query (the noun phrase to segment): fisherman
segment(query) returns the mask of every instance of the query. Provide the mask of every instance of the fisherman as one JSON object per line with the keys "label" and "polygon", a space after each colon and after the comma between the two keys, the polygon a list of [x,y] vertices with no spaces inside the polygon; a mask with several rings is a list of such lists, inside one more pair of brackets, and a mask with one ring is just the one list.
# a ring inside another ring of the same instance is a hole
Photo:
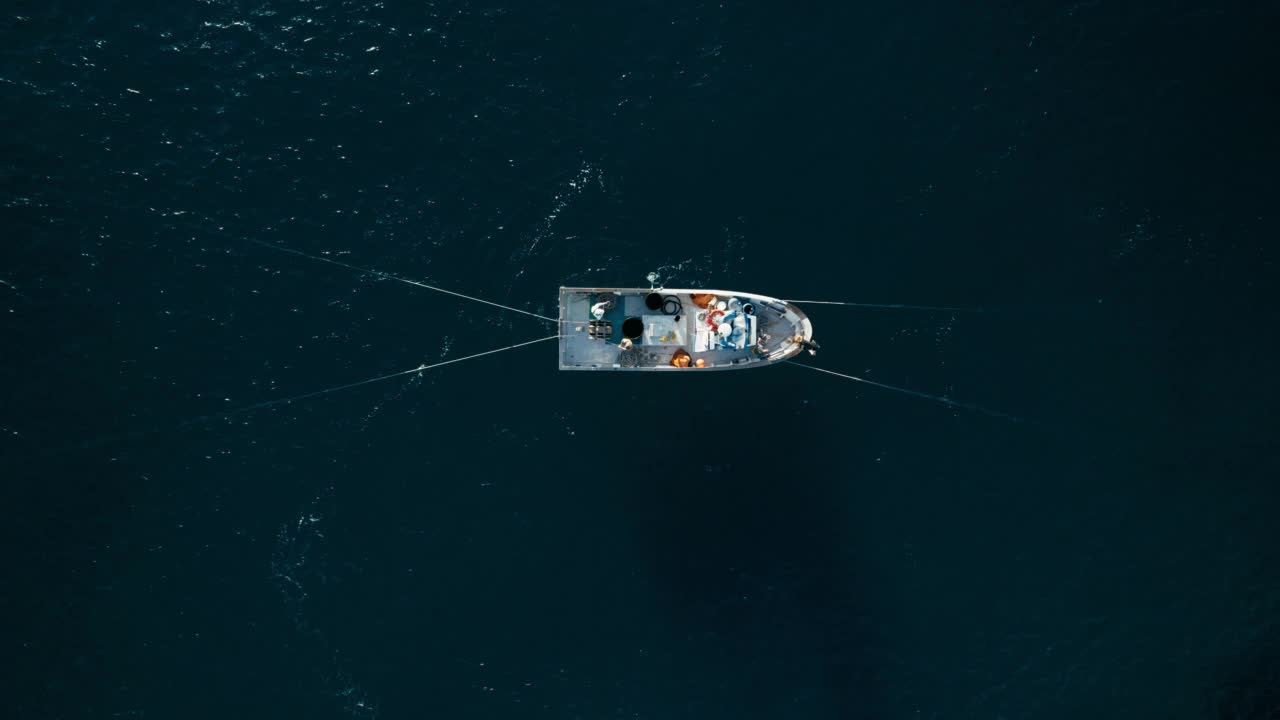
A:
{"label": "fisherman", "polygon": [[816,356],[817,351],[821,347],[814,341],[806,340],[802,334],[797,334],[792,338],[792,342],[798,345],[803,349],[808,351],[812,356]]}
{"label": "fisherman", "polygon": [[630,338],[623,338],[618,347],[622,350],[626,351],[632,349],[634,344]]}
{"label": "fisherman", "polygon": [[772,338],[766,333],[760,333],[756,344],[753,350],[758,354],[763,355],[767,355],[770,351],[768,347],[768,344]]}

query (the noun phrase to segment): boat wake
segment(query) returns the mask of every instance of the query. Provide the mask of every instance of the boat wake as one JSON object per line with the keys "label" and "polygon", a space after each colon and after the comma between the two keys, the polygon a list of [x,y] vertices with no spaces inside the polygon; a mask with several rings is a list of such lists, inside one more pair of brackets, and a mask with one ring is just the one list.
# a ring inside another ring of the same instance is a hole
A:
{"label": "boat wake", "polygon": [[322,673],[326,690],[350,717],[371,720],[378,716],[377,705],[344,667],[339,650],[334,647],[324,632],[311,618],[309,588],[324,575],[316,567],[323,564],[323,546],[325,539],[322,528],[333,490],[331,485],[312,498],[295,520],[283,525],[278,532],[271,562],[272,578],[283,597],[296,631],[304,642],[304,648],[309,656],[326,658]]}
{"label": "boat wake", "polygon": [[593,185],[602,191],[605,189],[603,171],[595,164],[584,160],[572,178],[562,183],[553,198],[551,211],[539,222],[533,232],[529,243],[514,254],[512,260],[519,262],[532,256],[543,241],[549,236],[556,221],[585,190]]}

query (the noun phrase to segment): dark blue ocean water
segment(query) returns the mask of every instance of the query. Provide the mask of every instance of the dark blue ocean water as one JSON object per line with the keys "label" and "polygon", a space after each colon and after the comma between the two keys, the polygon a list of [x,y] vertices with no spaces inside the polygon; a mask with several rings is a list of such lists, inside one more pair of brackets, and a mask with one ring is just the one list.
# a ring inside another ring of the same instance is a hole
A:
{"label": "dark blue ocean water", "polygon": [[[0,315],[3,701],[9,718],[1170,718],[1280,718],[1280,554],[1274,312],[1280,7],[1273,2],[799,3],[206,2],[191,3],[16,2],[0,16]],[[680,377],[558,373],[550,343],[252,412],[220,413],[545,336],[538,320],[263,248],[263,241],[553,315],[558,285],[638,285],[652,269],[673,285],[727,287],[784,297],[985,308],[982,314],[811,307],[822,367],[1014,414],[1018,423],[789,367]]]}

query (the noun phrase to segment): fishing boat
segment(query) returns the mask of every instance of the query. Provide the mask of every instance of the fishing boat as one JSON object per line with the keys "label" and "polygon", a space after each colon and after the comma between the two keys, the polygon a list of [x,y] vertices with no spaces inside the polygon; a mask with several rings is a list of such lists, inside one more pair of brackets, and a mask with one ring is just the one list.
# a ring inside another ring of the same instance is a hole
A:
{"label": "fishing boat", "polygon": [[[558,325],[556,334],[315,391],[258,403],[203,418],[221,418],[393,379],[557,339],[560,370],[627,370],[682,371],[741,369],[779,363],[806,351],[815,355],[820,346],[813,339],[812,323],[796,304],[806,304],[945,312],[979,312],[983,309],[897,304],[875,304],[822,300],[782,300],[758,294],[717,290],[669,289],[658,286],[656,273],[648,273],[649,288],[614,288],[560,287],[558,318],[324,257],[250,238],[252,244],[486,305]],[[939,396],[805,364],[795,366],[876,387],[1020,422],[1019,417]]]}
{"label": "fishing boat", "polygon": [[609,288],[561,287],[559,294],[559,366],[560,370],[637,371],[723,370],[753,368],[784,361],[806,351],[817,354],[811,321],[799,308],[783,300],[753,293],[719,290],[648,288]]}

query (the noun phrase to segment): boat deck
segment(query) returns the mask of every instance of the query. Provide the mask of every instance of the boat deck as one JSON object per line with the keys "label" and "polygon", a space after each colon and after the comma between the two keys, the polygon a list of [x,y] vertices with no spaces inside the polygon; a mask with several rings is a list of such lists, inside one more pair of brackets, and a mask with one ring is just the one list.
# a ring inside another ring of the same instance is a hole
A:
{"label": "boat deck", "polygon": [[[782,301],[761,295],[713,290],[682,290],[635,288],[560,288],[560,319],[559,365],[561,370],[616,370],[693,371],[756,367],[790,358],[802,350],[795,337],[812,338],[812,326],[800,310]],[[709,294],[728,304],[751,304],[753,312],[741,314],[740,331],[731,338],[721,338],[706,317],[716,308],[699,308],[694,302],[694,294]],[[681,368],[670,363],[680,349],[690,354],[692,361],[701,360],[705,366]],[[631,348],[623,348],[624,326],[629,320],[635,335]],[[645,299],[656,291],[664,301],[658,309],[649,308]],[[592,306],[602,302],[610,304],[598,321],[592,314]]]}

